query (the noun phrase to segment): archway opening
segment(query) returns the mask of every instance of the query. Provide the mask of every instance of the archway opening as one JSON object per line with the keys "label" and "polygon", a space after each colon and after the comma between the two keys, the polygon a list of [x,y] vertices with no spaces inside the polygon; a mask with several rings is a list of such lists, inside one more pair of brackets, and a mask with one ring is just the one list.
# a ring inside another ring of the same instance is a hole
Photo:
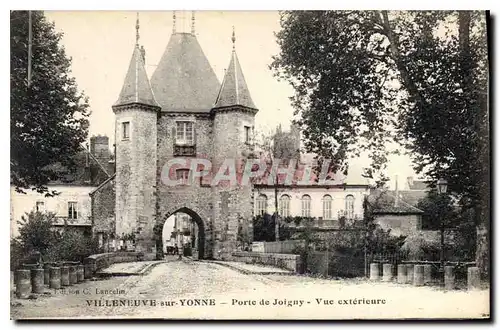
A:
{"label": "archway opening", "polygon": [[174,212],[166,215],[162,230],[160,234],[163,248],[163,252],[164,256],[181,254],[185,256],[192,256],[199,259],[203,259],[205,256],[205,230],[203,221],[197,213],[187,208],[181,208]]}

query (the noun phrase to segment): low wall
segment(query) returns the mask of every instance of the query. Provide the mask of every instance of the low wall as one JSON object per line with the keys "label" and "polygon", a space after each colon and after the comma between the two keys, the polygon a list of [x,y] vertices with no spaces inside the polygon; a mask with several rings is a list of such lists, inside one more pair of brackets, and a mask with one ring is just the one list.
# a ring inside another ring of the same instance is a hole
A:
{"label": "low wall", "polygon": [[323,252],[318,252],[314,251],[309,253],[307,257],[307,272],[315,274],[320,274],[324,276],[344,277],[348,278],[355,277],[362,277],[365,275],[364,264],[364,260],[363,256],[341,255],[343,254],[330,252],[329,253]]}
{"label": "low wall", "polygon": [[[259,252],[279,254],[293,254],[298,247],[303,247],[306,243],[302,240],[286,240],[284,241],[268,242],[254,242],[252,252]],[[254,250],[255,243],[257,243],[259,250]]]}
{"label": "low wall", "polygon": [[232,260],[234,261],[247,263],[252,264],[258,264],[274,266],[280,268],[300,273],[302,272],[301,260],[299,255],[257,252],[232,252]]}
{"label": "low wall", "polygon": [[112,252],[93,255],[89,256],[84,260],[84,264],[91,264],[94,272],[107,267],[115,263],[128,262],[138,261],[155,260],[155,255],[150,253],[151,254],[146,254],[142,252],[130,252],[120,251],[118,252]]}

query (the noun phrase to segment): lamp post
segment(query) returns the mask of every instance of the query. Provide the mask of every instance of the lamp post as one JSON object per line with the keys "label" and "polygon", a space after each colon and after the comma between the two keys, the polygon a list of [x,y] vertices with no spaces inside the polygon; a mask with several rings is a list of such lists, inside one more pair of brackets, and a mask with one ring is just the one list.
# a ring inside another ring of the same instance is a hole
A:
{"label": "lamp post", "polygon": [[[440,243],[441,247],[440,252],[440,271],[444,273],[444,228],[445,224],[444,223],[444,216],[445,215],[441,214],[440,219]],[[446,194],[447,190],[447,185],[448,183],[445,179],[441,178],[437,181],[437,188],[438,194],[443,196]]]}

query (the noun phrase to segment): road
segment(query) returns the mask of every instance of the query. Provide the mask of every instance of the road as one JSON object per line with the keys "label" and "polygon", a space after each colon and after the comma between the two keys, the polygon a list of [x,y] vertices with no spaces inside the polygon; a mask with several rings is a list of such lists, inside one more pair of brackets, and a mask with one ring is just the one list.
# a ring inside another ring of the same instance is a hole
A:
{"label": "road", "polygon": [[263,275],[245,275],[223,266],[206,262],[198,262],[182,260],[159,264],[142,276],[118,277],[81,283],[73,286],[69,289],[40,296],[35,300],[11,299],[11,319],[36,318],[108,318],[227,319],[303,319],[316,318],[329,319],[380,318],[389,319],[401,317],[414,318],[484,317],[489,311],[489,291],[466,292],[462,291],[446,292],[426,287],[399,286],[395,284],[373,283],[361,280],[329,280],[303,276]]}

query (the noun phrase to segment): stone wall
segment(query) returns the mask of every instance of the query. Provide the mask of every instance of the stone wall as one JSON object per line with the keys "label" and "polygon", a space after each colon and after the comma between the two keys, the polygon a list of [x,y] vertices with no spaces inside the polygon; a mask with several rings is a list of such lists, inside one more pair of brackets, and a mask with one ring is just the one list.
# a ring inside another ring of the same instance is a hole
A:
{"label": "stone wall", "polygon": [[[252,219],[253,195],[251,186],[238,184],[231,186],[226,180],[225,184],[215,187],[217,201],[214,205],[214,253],[216,258],[229,258],[231,252],[236,250],[238,243],[237,239],[239,226],[245,227],[248,234],[253,237]],[[253,150],[253,145],[245,140],[245,126],[254,128],[254,113],[235,108],[227,111],[217,111],[214,118],[213,125],[214,136],[213,165],[215,170],[219,169],[225,161],[232,162],[235,166],[237,180],[239,179],[244,168],[244,162]]]}
{"label": "stone wall", "polygon": [[298,273],[302,273],[302,264],[299,255],[287,254],[261,253],[257,252],[233,252],[231,255],[231,260],[234,261],[247,263],[252,264],[258,264],[274,266],[280,268],[290,270]]}
{"label": "stone wall", "polygon": [[[156,181],[157,147],[157,112],[151,110],[134,107],[116,111],[116,180],[116,234],[118,238],[124,235],[136,233],[137,237],[137,247],[138,251],[154,252],[154,244],[151,239],[154,224],[156,220],[156,194],[155,189]],[[122,138],[122,122],[130,122],[130,136],[127,140]]]}
{"label": "stone wall", "polygon": [[[190,121],[194,122],[195,132],[196,156],[202,158],[211,160],[212,150],[212,122],[207,115],[199,115],[177,116],[172,114],[162,115],[159,121],[158,130],[158,153],[157,176],[156,188],[158,199],[157,206],[158,222],[161,226],[169,216],[184,208],[186,208],[197,214],[203,222],[205,230],[205,257],[212,257],[211,253],[212,249],[212,239],[211,230],[213,218],[213,203],[214,199],[212,189],[209,185],[205,186],[198,180],[187,185],[181,186],[177,185],[169,186],[162,181],[162,171],[169,160],[176,158],[174,154],[175,136],[176,121]],[[188,161],[187,167],[191,166],[189,161],[195,157],[177,156]],[[163,175],[171,175],[171,179],[175,180],[175,172],[163,173]],[[160,237],[152,237],[153,241]]]}
{"label": "stone wall", "polygon": [[84,264],[91,264],[93,272],[97,271],[104,268],[108,267],[113,264],[117,263],[128,262],[141,261],[154,260],[154,255],[150,254],[146,254],[141,252],[111,252],[107,253],[104,253],[92,255],[84,259]]}

